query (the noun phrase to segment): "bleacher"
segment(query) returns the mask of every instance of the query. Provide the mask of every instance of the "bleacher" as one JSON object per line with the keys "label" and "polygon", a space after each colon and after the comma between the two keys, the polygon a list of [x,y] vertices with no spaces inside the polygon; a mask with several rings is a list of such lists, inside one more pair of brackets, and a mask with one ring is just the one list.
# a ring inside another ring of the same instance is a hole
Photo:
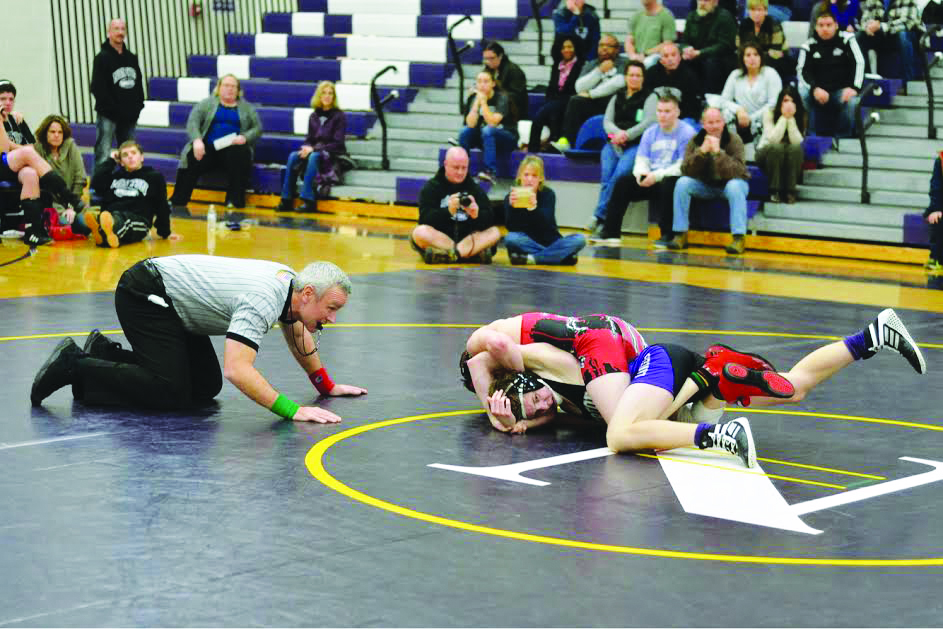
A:
{"label": "bleacher", "polygon": [[[449,60],[445,32],[466,12],[473,17],[455,29],[456,40],[473,44],[462,56],[466,88],[481,65],[481,42],[492,37],[501,41],[509,57],[523,68],[528,78],[530,113],[539,109],[550,67],[538,65],[537,25],[530,17],[530,0],[416,0],[394,3],[373,0],[298,0],[298,12],[264,15],[262,34],[227,34],[225,55],[188,57],[188,77],[152,77],[147,84],[149,97],[136,134],[146,150],[147,160],[173,182],[180,150],[186,141],[185,122],[192,105],[210,93],[217,76],[230,72],[240,78],[247,99],[258,107],[264,130],[256,151],[249,187],[258,194],[277,195],[287,155],[299,146],[306,130],[311,96],[319,80],[335,80],[339,103],[348,114],[348,148],[358,165],[333,192],[335,197],[414,206],[423,183],[438,167],[443,149],[460,128],[458,78]],[[890,243],[920,243],[918,229],[905,227],[905,216],[925,204],[929,167],[936,149],[928,139],[901,143],[893,134],[925,135],[925,111],[921,111],[920,84],[910,84],[910,96],[895,98],[900,81],[885,80],[883,94],[870,98],[869,108],[895,106],[871,132],[874,161],[872,206],[863,208],[853,200],[860,185],[860,158],[857,141],[842,140],[840,152],[824,150],[825,143],[810,138],[809,158],[825,169],[807,171],[797,205],[763,204],[765,178],[757,170],[751,189],[751,229],[780,234],[847,238]],[[599,161],[546,154],[547,175],[558,195],[558,222],[563,226],[580,227],[588,221],[598,193]],[[373,75],[390,64],[397,70],[381,77],[381,97],[396,91],[398,96],[386,106],[391,170],[380,170],[379,126],[370,106],[369,83]],[[602,19],[602,31],[624,36],[628,18],[638,7],[637,1],[612,0],[610,17]],[[628,211],[624,229],[637,232],[648,231],[648,208],[641,204]],[[788,44],[795,48],[806,39],[807,21],[785,23]],[[548,16],[555,7],[550,2],[543,8],[544,53],[548,59],[554,26]],[[94,125],[76,125],[75,138],[82,147],[93,146]],[[510,178],[523,154],[517,151],[502,165],[498,174]],[[687,2],[666,2],[680,19],[687,12]],[[490,189],[492,199],[502,198],[508,182]],[[472,173],[479,167],[480,151],[472,151]],[[914,158],[894,160],[901,150],[913,152]],[[719,222],[706,226],[721,229],[726,216],[718,216]],[[208,176],[200,184],[212,188],[216,182]],[[809,6],[794,7],[800,19]]]}

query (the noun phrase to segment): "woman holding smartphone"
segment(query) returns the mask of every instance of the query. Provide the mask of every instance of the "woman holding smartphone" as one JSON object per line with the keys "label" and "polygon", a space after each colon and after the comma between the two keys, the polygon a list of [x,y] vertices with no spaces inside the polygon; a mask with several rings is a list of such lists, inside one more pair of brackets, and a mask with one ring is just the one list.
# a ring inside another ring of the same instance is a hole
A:
{"label": "woman holding smartphone", "polygon": [[504,201],[507,232],[505,242],[511,264],[574,265],[577,261],[577,253],[587,244],[583,234],[571,234],[563,237],[558,230],[555,215],[555,192],[545,185],[544,166],[542,159],[535,155],[528,155],[520,164],[514,186]]}

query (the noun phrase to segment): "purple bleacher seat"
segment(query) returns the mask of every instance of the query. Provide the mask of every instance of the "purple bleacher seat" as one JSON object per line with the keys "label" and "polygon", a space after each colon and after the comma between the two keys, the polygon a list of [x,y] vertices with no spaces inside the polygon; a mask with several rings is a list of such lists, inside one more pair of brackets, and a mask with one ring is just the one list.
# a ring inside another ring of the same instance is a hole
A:
{"label": "purple bleacher seat", "polygon": [[[528,92],[528,111],[532,117],[540,108],[546,100],[545,92]],[[549,77],[549,70],[548,75]]]}
{"label": "purple bleacher seat", "polygon": [[903,226],[903,235],[902,242],[909,245],[923,245],[925,246],[930,244],[930,228],[928,224],[921,213],[910,213],[904,215]]}
{"label": "purple bleacher seat", "polygon": [[[263,32],[292,34],[292,13],[267,13],[263,18]],[[324,35],[350,34],[352,31],[352,16],[348,15],[324,15]]]}
{"label": "purple bleacher seat", "polygon": [[803,144],[805,160],[817,163],[821,162],[822,156],[831,150],[834,140],[830,137],[810,135],[804,137]]}
{"label": "purple bleacher seat", "polygon": [[318,81],[326,80],[336,82],[341,80],[340,61],[333,59],[310,59],[251,57],[250,62],[250,76],[255,77],[281,81],[302,81],[313,83],[312,79],[316,77]]}
{"label": "purple bleacher seat", "polygon": [[[600,176],[600,165],[598,161],[582,160],[572,160],[563,155],[539,153],[544,162],[545,178],[549,181],[566,181],[598,183]],[[498,176],[506,178],[512,178],[516,175],[520,162],[529,154],[523,151],[514,151],[504,160],[499,162]],[[470,154],[469,172],[476,173],[483,169],[482,153],[481,149],[471,149]],[[440,164],[444,161],[444,155],[448,148],[440,148],[439,157]]]}
{"label": "purple bleacher seat", "polygon": [[[263,107],[257,108],[261,120],[264,133],[279,133],[294,134],[294,109],[283,107]],[[347,130],[346,135],[360,138],[364,137],[376,121],[376,115],[371,112],[350,111],[345,113],[347,118]],[[191,103],[175,103],[170,104],[169,111],[170,127],[185,127],[188,116],[193,107]]]}
{"label": "purple bleacher seat", "polygon": [[445,87],[448,76],[450,76],[453,70],[453,66],[439,63],[429,63],[411,62],[409,66],[409,85],[419,87]]}
{"label": "purple bleacher seat", "polygon": [[303,12],[316,12],[327,13],[327,0],[298,0],[298,11]]}
{"label": "purple bleacher seat", "polygon": [[148,93],[151,100],[166,100],[173,101],[177,100],[177,89],[178,79],[166,77],[153,77],[148,80]]}
{"label": "purple bleacher seat", "polygon": [[571,148],[565,152],[568,157],[597,157],[607,142],[607,135],[603,123],[604,119],[604,115],[596,115],[587,119],[581,126],[576,139]]}
{"label": "purple bleacher seat", "polygon": [[[510,17],[505,18],[497,17],[483,17],[482,22],[482,34],[484,39],[509,40],[517,39],[520,28],[518,19]],[[448,34],[447,15],[424,15],[418,17],[417,28],[417,35],[425,37],[444,37]]]}
{"label": "purple bleacher seat", "polygon": [[[397,177],[396,182],[396,203],[418,204],[421,190],[428,178],[406,177]],[[431,178],[433,173],[429,173]]]}
{"label": "purple bleacher seat", "polygon": [[[299,58],[327,58],[334,59],[338,57],[345,57],[347,53],[346,39],[342,37],[328,36],[304,36],[288,35],[287,48],[288,57]],[[249,34],[240,34],[228,33],[226,37],[226,50],[228,54],[255,55],[255,35]]]}

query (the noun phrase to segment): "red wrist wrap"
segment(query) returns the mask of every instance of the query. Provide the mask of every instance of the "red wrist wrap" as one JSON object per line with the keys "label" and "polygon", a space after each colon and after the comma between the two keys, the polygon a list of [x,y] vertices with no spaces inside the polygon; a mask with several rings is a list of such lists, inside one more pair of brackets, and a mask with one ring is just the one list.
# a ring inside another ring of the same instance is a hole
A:
{"label": "red wrist wrap", "polygon": [[308,375],[311,382],[322,395],[327,395],[334,388],[335,384],[331,379],[325,368],[322,368]]}

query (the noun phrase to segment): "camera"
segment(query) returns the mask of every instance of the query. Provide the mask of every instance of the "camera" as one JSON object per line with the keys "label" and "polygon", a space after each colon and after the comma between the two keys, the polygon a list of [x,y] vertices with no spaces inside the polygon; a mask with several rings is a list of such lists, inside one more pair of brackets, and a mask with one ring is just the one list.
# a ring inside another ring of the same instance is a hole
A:
{"label": "camera", "polygon": [[459,192],[459,203],[461,207],[465,208],[469,207],[472,203],[473,199],[472,195],[467,192]]}

